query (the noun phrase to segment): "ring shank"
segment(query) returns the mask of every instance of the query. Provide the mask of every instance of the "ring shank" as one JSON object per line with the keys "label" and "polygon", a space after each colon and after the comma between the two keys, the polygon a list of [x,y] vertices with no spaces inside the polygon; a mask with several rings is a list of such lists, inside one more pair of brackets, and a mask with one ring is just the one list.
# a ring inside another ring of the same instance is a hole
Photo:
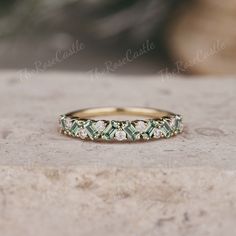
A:
{"label": "ring shank", "polygon": [[103,116],[122,115],[141,116],[156,118],[162,118],[162,117],[174,115],[173,113],[166,111],[153,108],[132,107],[123,108],[119,107],[115,108],[116,107],[107,107],[103,108],[93,108],[83,109],[66,114],[66,116],[72,117],[75,118],[87,118],[99,116]]}

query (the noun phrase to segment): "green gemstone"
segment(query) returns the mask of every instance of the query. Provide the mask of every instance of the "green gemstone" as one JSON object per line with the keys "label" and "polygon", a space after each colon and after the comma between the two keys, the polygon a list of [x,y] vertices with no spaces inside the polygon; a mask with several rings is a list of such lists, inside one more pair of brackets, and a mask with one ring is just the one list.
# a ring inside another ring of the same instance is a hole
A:
{"label": "green gemstone", "polygon": [[176,130],[177,132],[181,132],[183,128],[182,117],[178,116],[175,117],[176,123]]}
{"label": "green gemstone", "polygon": [[170,126],[166,120],[163,120],[162,125],[161,123],[160,129],[165,138],[167,138],[171,137],[171,136],[173,132]]}
{"label": "green gemstone", "polygon": [[63,129],[65,129],[65,117],[63,114],[61,117],[60,115],[59,121],[60,127]]}
{"label": "green gemstone", "polygon": [[173,132],[178,132],[182,131],[183,126],[182,121],[182,120],[181,116],[177,115],[178,116],[173,117],[171,122],[170,125],[172,129]]}
{"label": "green gemstone", "polygon": [[102,139],[109,140],[113,139],[115,135],[115,134],[118,129],[120,125],[120,123],[116,121],[110,121],[110,122],[103,132],[102,133]]}
{"label": "green gemstone", "polygon": [[68,130],[72,124],[72,123],[69,124],[70,121],[71,123],[71,121],[70,118],[63,116],[61,116],[60,120],[60,124],[63,130]]}
{"label": "green gemstone", "polygon": [[69,128],[70,133],[74,136],[77,136],[79,130],[82,126],[82,122],[80,121],[74,120],[70,129]]}
{"label": "green gemstone", "polygon": [[99,136],[99,132],[96,130],[95,125],[96,122],[95,122],[91,120],[87,120],[84,124],[83,126],[85,130],[86,128],[87,133],[90,138],[91,139],[93,140],[98,138]]}
{"label": "green gemstone", "polygon": [[153,136],[154,130],[157,126],[158,124],[158,122],[153,120],[150,120],[149,122],[148,120],[147,127],[144,133],[142,133],[142,137],[145,139],[149,139]]}
{"label": "green gemstone", "polygon": [[128,139],[133,140],[133,141],[136,140],[140,139],[140,134],[131,123],[130,121],[126,121],[123,125],[123,129],[127,135]]}

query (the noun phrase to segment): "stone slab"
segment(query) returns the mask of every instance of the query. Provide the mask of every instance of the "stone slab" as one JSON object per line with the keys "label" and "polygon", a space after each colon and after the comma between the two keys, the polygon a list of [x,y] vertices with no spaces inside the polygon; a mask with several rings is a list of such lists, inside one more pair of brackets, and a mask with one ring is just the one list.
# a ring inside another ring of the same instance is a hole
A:
{"label": "stone slab", "polygon": [[[236,173],[236,134],[235,130],[236,118],[235,102],[236,98],[236,82],[234,78],[202,78],[167,76],[169,77],[148,76],[144,77],[105,75],[94,75],[90,73],[77,73],[49,72],[42,74],[35,74],[28,78],[22,78],[21,73],[14,71],[1,71],[0,76],[0,216],[0,234],[6,236],[46,235],[50,236],[71,235],[158,235],[235,235],[236,201],[235,177]],[[75,109],[97,106],[143,106],[163,108],[183,115],[186,126],[183,134],[171,139],[143,143],[121,144],[84,142],[59,135],[57,120],[59,115]]]}

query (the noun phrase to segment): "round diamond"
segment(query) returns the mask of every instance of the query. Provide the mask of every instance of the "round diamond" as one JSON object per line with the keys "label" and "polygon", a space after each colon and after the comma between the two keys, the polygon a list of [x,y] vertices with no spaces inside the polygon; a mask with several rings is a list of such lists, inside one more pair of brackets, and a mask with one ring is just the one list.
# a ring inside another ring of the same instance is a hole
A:
{"label": "round diamond", "polygon": [[145,122],[143,121],[138,121],[136,125],[135,126],[136,130],[141,133],[144,132],[147,126]]}
{"label": "round diamond", "polygon": [[155,128],[153,132],[154,138],[161,138],[162,134],[161,130],[157,128]]}
{"label": "round diamond", "polygon": [[126,133],[125,132],[120,130],[121,131],[116,131],[115,135],[115,139],[119,141],[125,140],[126,138]]}
{"label": "round diamond", "polygon": [[104,121],[97,121],[95,125],[95,127],[98,132],[102,132],[106,127],[106,125]]}
{"label": "round diamond", "polygon": [[87,136],[88,135],[86,129],[80,129],[78,133],[78,135],[81,139],[85,139]]}

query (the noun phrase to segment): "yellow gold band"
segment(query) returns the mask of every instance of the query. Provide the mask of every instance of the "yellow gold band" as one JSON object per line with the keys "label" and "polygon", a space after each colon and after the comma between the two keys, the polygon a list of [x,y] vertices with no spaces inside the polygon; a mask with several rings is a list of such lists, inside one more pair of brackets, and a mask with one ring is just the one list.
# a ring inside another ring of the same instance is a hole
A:
{"label": "yellow gold band", "polygon": [[174,115],[173,113],[166,111],[152,108],[130,107],[124,108],[106,107],[104,108],[93,108],[83,109],[66,114],[67,116],[77,118],[89,118],[98,116],[102,116],[121,115],[142,116],[155,118],[159,119],[164,117],[165,116],[169,116]]}
{"label": "yellow gold band", "polygon": [[[83,139],[100,140],[116,140],[121,141],[125,140],[130,141],[136,141],[142,139],[148,140],[154,138],[168,138],[182,132],[183,129],[182,116],[166,111],[153,108],[127,107],[128,108],[105,107],[103,108],[93,108],[83,109],[68,113],[60,117],[60,124],[62,133],[74,137],[78,137]],[[141,119],[120,121],[116,120],[95,120],[90,118],[101,116],[118,116],[118,115],[150,117],[147,119]]]}

